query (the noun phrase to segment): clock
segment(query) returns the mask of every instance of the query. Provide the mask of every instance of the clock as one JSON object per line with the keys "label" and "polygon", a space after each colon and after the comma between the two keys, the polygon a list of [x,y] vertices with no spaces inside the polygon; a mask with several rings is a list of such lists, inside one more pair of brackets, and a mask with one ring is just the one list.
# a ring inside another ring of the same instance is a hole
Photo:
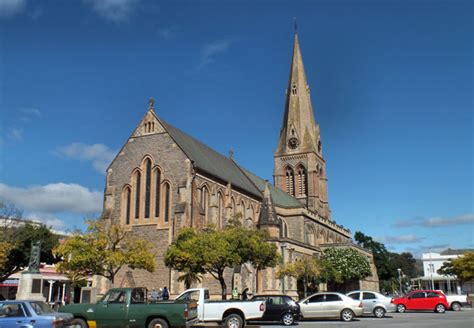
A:
{"label": "clock", "polygon": [[290,149],[295,149],[297,148],[299,144],[299,140],[295,137],[291,137],[288,141],[288,145]]}

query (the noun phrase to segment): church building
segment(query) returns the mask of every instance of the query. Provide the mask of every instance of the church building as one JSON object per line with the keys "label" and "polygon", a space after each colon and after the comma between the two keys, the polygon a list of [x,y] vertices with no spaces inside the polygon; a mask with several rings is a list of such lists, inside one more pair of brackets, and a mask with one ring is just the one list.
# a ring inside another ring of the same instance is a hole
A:
{"label": "church building", "polygon": [[[156,113],[152,99],[143,118],[107,169],[103,217],[119,223],[136,236],[149,242],[150,247],[157,255],[157,267],[154,273],[138,270],[123,270],[116,280],[117,286],[124,285],[144,286],[150,289],[168,286],[172,295],[176,295],[184,290],[184,284],[178,280],[179,273],[169,269],[163,263],[164,253],[183,227],[201,228],[213,223],[218,229],[225,227],[231,218],[238,217],[244,226],[267,230],[271,241],[276,244],[285,264],[303,256],[318,256],[326,247],[348,247],[356,249],[368,258],[372,269],[372,275],[359,283],[356,287],[378,290],[378,278],[371,253],[353,244],[350,230],[338,224],[332,219],[327,194],[326,166],[319,126],[314,117],[309,87],[306,79],[298,37],[295,33],[290,74],[287,90],[283,121],[274,156],[273,184],[259,177],[240,165],[231,156],[224,156],[164,120]],[[226,271],[227,286],[235,286],[240,291],[247,287],[253,293],[287,293],[296,297],[298,289],[298,282],[294,278],[275,279],[277,268],[270,268],[256,273],[252,265],[244,265]],[[212,295],[220,295],[220,286],[217,280],[206,276],[199,285],[209,288]],[[99,292],[107,287],[98,281]]]}

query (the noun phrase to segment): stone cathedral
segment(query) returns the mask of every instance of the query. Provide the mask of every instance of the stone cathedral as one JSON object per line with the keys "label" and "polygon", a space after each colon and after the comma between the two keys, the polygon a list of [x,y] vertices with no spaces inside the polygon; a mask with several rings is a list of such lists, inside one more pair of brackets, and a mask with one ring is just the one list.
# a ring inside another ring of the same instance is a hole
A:
{"label": "stone cathedral", "polygon": [[[259,177],[240,165],[230,156],[224,156],[159,117],[152,100],[143,118],[107,169],[103,216],[121,224],[133,234],[148,241],[151,249],[157,254],[155,273],[128,269],[122,271],[115,281],[116,285],[144,286],[150,289],[168,286],[172,295],[176,295],[184,290],[184,284],[177,281],[179,274],[163,266],[163,254],[183,227],[201,228],[211,223],[220,228],[225,227],[230,218],[239,217],[245,226],[268,231],[271,242],[276,244],[284,262],[291,262],[302,256],[318,256],[326,247],[353,247],[368,257],[373,275],[360,282],[357,287],[378,290],[378,278],[371,254],[353,244],[350,231],[333,220],[328,203],[326,169],[319,126],[314,117],[309,86],[306,79],[298,37],[295,33],[283,121],[274,155],[273,185]],[[276,268],[259,271],[257,277],[252,265],[244,265],[226,271],[227,286],[236,286],[240,293],[246,287],[253,293],[270,293],[283,292],[297,296],[298,283],[294,278],[275,279]],[[213,295],[220,295],[220,284],[211,277],[205,277],[199,286],[208,287]],[[104,283],[98,280],[97,285],[99,293],[105,288]]]}

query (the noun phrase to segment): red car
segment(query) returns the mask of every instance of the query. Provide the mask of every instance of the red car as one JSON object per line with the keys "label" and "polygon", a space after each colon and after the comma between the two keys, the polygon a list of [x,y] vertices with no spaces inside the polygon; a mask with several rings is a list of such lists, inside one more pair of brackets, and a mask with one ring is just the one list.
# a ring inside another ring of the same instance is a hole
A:
{"label": "red car", "polygon": [[411,293],[404,297],[393,299],[392,303],[396,304],[397,308],[397,312],[403,313],[407,310],[433,310],[439,313],[444,313],[449,306],[445,295],[439,291],[429,290],[418,290]]}

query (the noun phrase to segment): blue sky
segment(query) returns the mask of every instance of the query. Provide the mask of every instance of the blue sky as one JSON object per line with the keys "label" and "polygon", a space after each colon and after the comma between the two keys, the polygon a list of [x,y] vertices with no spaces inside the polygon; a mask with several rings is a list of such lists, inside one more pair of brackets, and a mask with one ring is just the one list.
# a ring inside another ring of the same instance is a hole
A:
{"label": "blue sky", "polygon": [[104,168],[125,141],[146,111],[148,98],[154,96],[158,115],[224,154],[232,147],[238,162],[264,178],[271,179],[273,156],[282,119],[293,37],[293,17],[297,17],[300,40],[316,118],[321,127],[329,184],[329,199],[333,217],[340,224],[378,238],[395,251],[409,250],[417,254],[429,248],[436,250],[448,247],[474,247],[473,84],[473,1],[210,1],[83,0],[57,1],[0,0],[0,200],[14,203],[25,211],[25,216],[43,221],[62,229],[81,227],[83,218],[100,212],[104,182]]}

